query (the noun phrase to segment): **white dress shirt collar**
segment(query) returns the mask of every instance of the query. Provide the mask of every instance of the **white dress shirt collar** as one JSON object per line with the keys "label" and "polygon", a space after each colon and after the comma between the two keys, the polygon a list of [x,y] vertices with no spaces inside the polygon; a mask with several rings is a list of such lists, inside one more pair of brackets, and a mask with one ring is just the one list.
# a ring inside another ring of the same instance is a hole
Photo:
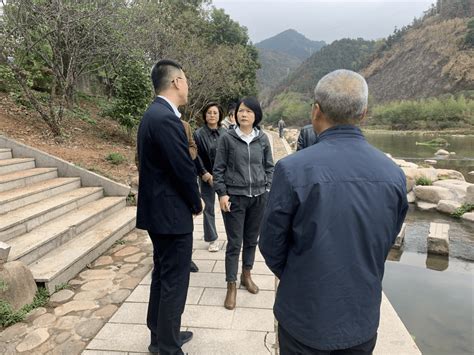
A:
{"label": "white dress shirt collar", "polygon": [[159,95],[157,97],[161,98],[167,102],[172,108],[175,114],[178,118],[181,118],[181,114],[176,106],[167,98],[163,96]]}
{"label": "white dress shirt collar", "polygon": [[258,136],[258,132],[259,132],[257,128],[253,128],[252,132],[249,134],[248,135],[241,131],[239,126],[235,126],[235,131],[239,137],[243,140],[248,144],[256,137]]}

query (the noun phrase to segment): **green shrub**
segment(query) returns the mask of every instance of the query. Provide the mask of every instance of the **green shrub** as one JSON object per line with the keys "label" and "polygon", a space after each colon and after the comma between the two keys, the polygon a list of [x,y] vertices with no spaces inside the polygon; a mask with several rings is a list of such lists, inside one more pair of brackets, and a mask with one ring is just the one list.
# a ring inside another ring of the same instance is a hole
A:
{"label": "green shrub", "polygon": [[119,153],[109,153],[111,154],[107,155],[105,159],[109,162],[114,165],[119,165],[125,161],[126,160],[124,156]]}
{"label": "green shrub", "polygon": [[36,295],[31,303],[24,306],[20,310],[15,311],[9,303],[4,300],[0,300],[0,326],[5,327],[9,326],[16,323],[23,321],[26,315],[33,309],[45,306],[49,300],[49,295],[48,291],[44,288],[38,288]]}
{"label": "green shrub", "polygon": [[457,218],[461,218],[461,216],[465,213],[466,213],[470,212],[474,210],[474,204],[463,204],[463,205],[454,211],[451,215],[452,217]]}
{"label": "green shrub", "polygon": [[431,129],[438,130],[452,127],[457,128],[465,126],[469,126],[473,124],[474,108],[474,100],[466,99],[462,94],[458,97],[451,96],[418,100],[404,100],[376,106],[371,111],[368,123],[374,125],[387,125],[394,129],[406,130],[427,129]]}
{"label": "green shrub", "polygon": [[431,180],[431,179],[424,177],[420,177],[415,181],[415,185],[427,186],[431,186],[433,184]]}

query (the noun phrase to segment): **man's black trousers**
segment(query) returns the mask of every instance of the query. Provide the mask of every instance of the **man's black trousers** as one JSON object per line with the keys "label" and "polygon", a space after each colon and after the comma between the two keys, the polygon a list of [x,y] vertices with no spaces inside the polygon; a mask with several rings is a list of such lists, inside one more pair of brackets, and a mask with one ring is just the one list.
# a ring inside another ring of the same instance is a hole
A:
{"label": "man's black trousers", "polygon": [[377,334],[371,339],[364,343],[350,348],[337,350],[320,350],[309,347],[300,342],[293,337],[279,324],[278,327],[278,336],[280,351],[280,355],[371,355],[375,347],[377,338]]}
{"label": "man's black trousers", "polygon": [[189,282],[189,276],[193,242],[192,233],[177,235],[162,235],[149,232],[153,245],[153,252],[154,268],[152,274],[147,319],[147,325],[151,332],[151,344],[158,346],[160,355],[182,355],[180,334],[181,320],[181,316],[184,310]]}

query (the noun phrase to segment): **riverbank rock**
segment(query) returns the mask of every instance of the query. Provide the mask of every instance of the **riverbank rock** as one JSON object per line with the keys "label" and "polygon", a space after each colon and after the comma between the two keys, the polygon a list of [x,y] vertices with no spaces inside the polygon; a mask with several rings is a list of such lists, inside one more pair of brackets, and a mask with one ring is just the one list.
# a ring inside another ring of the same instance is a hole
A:
{"label": "riverbank rock", "polygon": [[444,213],[448,214],[452,214],[454,212],[460,207],[463,205],[460,202],[448,200],[441,200],[438,202],[437,209],[438,211]]}
{"label": "riverbank rock", "polygon": [[394,163],[400,167],[403,168],[412,168],[416,169],[420,167],[417,164],[400,159],[397,159],[391,158]]}
{"label": "riverbank rock", "polygon": [[462,203],[466,200],[467,189],[471,184],[467,182],[459,180],[453,179],[447,179],[445,180],[439,180],[433,183],[433,186],[437,186],[446,188],[450,190],[455,195],[455,199],[454,200]]}
{"label": "riverbank rock", "polygon": [[435,204],[418,200],[417,199],[416,204],[417,208],[423,211],[436,211],[437,205],[438,204]]}
{"label": "riverbank rock", "polygon": [[411,180],[415,181],[420,178],[425,178],[434,181],[438,180],[438,174],[437,169],[431,167],[429,168],[415,168],[401,167],[404,172],[406,176],[407,180]]}
{"label": "riverbank rock", "polygon": [[410,191],[407,195],[407,199],[408,203],[414,203],[416,201],[416,197],[414,192],[412,191]]}
{"label": "riverbank rock", "polygon": [[471,222],[474,222],[474,212],[467,212],[469,213],[464,213],[461,218],[464,220]]}
{"label": "riverbank rock", "polygon": [[454,170],[446,169],[435,169],[437,173],[437,178],[438,180],[447,179],[453,179],[463,181],[465,181],[463,174],[458,171]]}
{"label": "riverbank rock", "polygon": [[447,151],[443,149],[439,149],[435,154],[436,155],[448,155],[451,154]]}
{"label": "riverbank rock", "polygon": [[474,184],[470,184],[470,186],[468,186],[466,192],[465,203],[470,204],[474,204]]}
{"label": "riverbank rock", "polygon": [[456,196],[448,189],[443,187],[437,186],[415,186],[413,190],[414,190],[416,198],[420,200],[434,204],[438,204],[439,200],[453,200]]}

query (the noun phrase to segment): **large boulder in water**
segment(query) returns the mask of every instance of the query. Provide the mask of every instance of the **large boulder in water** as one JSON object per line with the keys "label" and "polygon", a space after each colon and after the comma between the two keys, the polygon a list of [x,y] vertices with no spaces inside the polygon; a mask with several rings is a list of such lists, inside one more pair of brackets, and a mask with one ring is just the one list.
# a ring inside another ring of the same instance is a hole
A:
{"label": "large boulder in water", "polygon": [[474,185],[467,182],[459,180],[453,179],[447,179],[445,180],[439,180],[433,183],[434,186],[437,186],[446,188],[453,192],[455,196],[455,200],[462,203],[465,201],[468,187],[472,185]]}
{"label": "large boulder in water", "polygon": [[414,191],[417,199],[434,204],[438,204],[439,200],[452,200],[456,197],[453,192],[446,188],[438,186],[415,186]]}

